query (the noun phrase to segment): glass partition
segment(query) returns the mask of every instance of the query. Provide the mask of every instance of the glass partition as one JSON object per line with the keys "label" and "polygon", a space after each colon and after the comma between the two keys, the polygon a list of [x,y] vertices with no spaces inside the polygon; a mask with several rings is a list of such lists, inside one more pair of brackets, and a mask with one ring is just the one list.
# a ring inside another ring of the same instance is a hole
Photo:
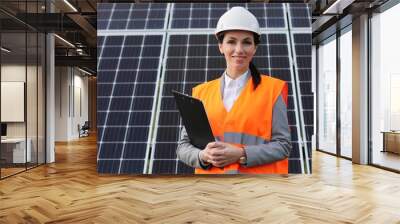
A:
{"label": "glass partition", "polygon": [[38,114],[37,121],[37,159],[38,165],[45,163],[46,154],[45,147],[45,95],[46,91],[45,90],[46,86],[45,84],[46,78],[45,80],[46,50],[45,46],[46,44],[45,34],[41,33],[38,33],[38,61],[37,68],[38,72],[37,77],[37,116]]}
{"label": "glass partition", "polygon": [[318,126],[319,130],[318,137],[318,149],[327,152],[336,154],[336,92],[336,38],[334,35],[325,42],[320,44],[318,50],[318,113]]}
{"label": "glass partition", "polygon": [[38,59],[38,47],[37,49],[38,41],[38,36],[36,32],[27,32],[27,50],[28,54],[27,69],[27,96],[26,100],[27,122],[27,151],[30,151],[29,155],[30,157],[27,164],[28,168],[32,167],[37,165],[37,155],[38,144],[37,138],[38,118],[38,104],[37,100],[38,96],[37,92],[38,90],[37,86],[38,72],[38,65],[37,67]]}
{"label": "glass partition", "polygon": [[352,38],[351,25],[348,31],[343,33],[340,38],[340,136],[340,154],[345,157],[352,158]]}
{"label": "glass partition", "polygon": [[27,128],[26,123],[26,81],[27,69],[26,62],[27,58],[26,37],[26,33],[24,32],[16,32],[2,33],[1,38],[1,44],[2,48],[8,51],[2,50],[1,65],[1,121],[4,129],[2,134],[1,147],[1,158],[2,163],[1,170],[2,177],[8,176],[22,171],[26,169],[26,162],[30,157],[30,151],[26,151],[27,142],[26,139]]}
{"label": "glass partition", "polygon": [[24,1],[5,2],[1,1],[0,8],[7,10],[15,10],[10,14],[0,11],[0,37],[1,55],[0,59],[1,103],[0,107],[1,113],[1,133],[2,137],[0,147],[0,178],[4,178],[11,175],[21,172],[45,162],[45,70],[44,68],[46,55],[45,50],[45,35],[34,28],[22,22],[18,18],[22,17],[27,13],[39,13],[43,12],[44,1],[35,1],[30,2]]}

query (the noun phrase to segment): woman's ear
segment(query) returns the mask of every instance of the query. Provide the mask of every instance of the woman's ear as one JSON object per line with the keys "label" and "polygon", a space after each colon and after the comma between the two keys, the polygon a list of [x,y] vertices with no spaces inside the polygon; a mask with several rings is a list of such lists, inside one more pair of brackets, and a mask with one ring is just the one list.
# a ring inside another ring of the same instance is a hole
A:
{"label": "woman's ear", "polygon": [[218,43],[219,50],[222,55],[224,54],[223,50],[222,45],[221,43]]}
{"label": "woman's ear", "polygon": [[256,44],[254,54],[256,54],[258,48],[258,44],[257,46]]}

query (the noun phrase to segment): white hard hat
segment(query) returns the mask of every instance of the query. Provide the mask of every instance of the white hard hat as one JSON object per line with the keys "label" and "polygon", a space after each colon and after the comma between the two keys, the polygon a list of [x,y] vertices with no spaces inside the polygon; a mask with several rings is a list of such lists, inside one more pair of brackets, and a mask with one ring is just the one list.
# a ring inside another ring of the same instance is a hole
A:
{"label": "white hard hat", "polygon": [[259,23],[258,22],[256,17],[246,9],[242,7],[232,7],[232,8],[223,14],[220,18],[217,24],[216,30],[215,31],[215,35],[223,31],[232,30],[243,30],[253,32],[259,35],[260,35]]}

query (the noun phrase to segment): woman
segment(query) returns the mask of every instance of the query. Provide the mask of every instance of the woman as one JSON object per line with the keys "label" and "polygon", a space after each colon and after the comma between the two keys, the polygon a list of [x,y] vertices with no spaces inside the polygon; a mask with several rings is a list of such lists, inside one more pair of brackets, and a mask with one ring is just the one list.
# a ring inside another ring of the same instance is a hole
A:
{"label": "woman", "polygon": [[177,150],[178,158],[186,164],[195,168],[195,174],[247,173],[288,173],[288,157],[291,149],[290,138],[287,116],[287,84],[283,81],[265,75],[261,75],[251,61],[256,51],[260,38],[259,24],[254,15],[242,7],[233,7],[219,19],[215,33],[219,43],[219,51],[224,55],[227,67],[223,75],[218,79],[201,84],[193,88],[192,95],[203,102],[216,142],[210,142],[205,149],[198,149],[191,144],[185,129],[183,128]]}

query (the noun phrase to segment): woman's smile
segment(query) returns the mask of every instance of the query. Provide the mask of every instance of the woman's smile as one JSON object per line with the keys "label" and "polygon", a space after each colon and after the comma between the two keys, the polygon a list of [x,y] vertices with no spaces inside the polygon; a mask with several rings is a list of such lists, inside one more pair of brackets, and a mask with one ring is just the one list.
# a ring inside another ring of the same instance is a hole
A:
{"label": "woman's smile", "polygon": [[231,56],[235,59],[236,63],[241,64],[245,62],[246,58],[245,56]]}

